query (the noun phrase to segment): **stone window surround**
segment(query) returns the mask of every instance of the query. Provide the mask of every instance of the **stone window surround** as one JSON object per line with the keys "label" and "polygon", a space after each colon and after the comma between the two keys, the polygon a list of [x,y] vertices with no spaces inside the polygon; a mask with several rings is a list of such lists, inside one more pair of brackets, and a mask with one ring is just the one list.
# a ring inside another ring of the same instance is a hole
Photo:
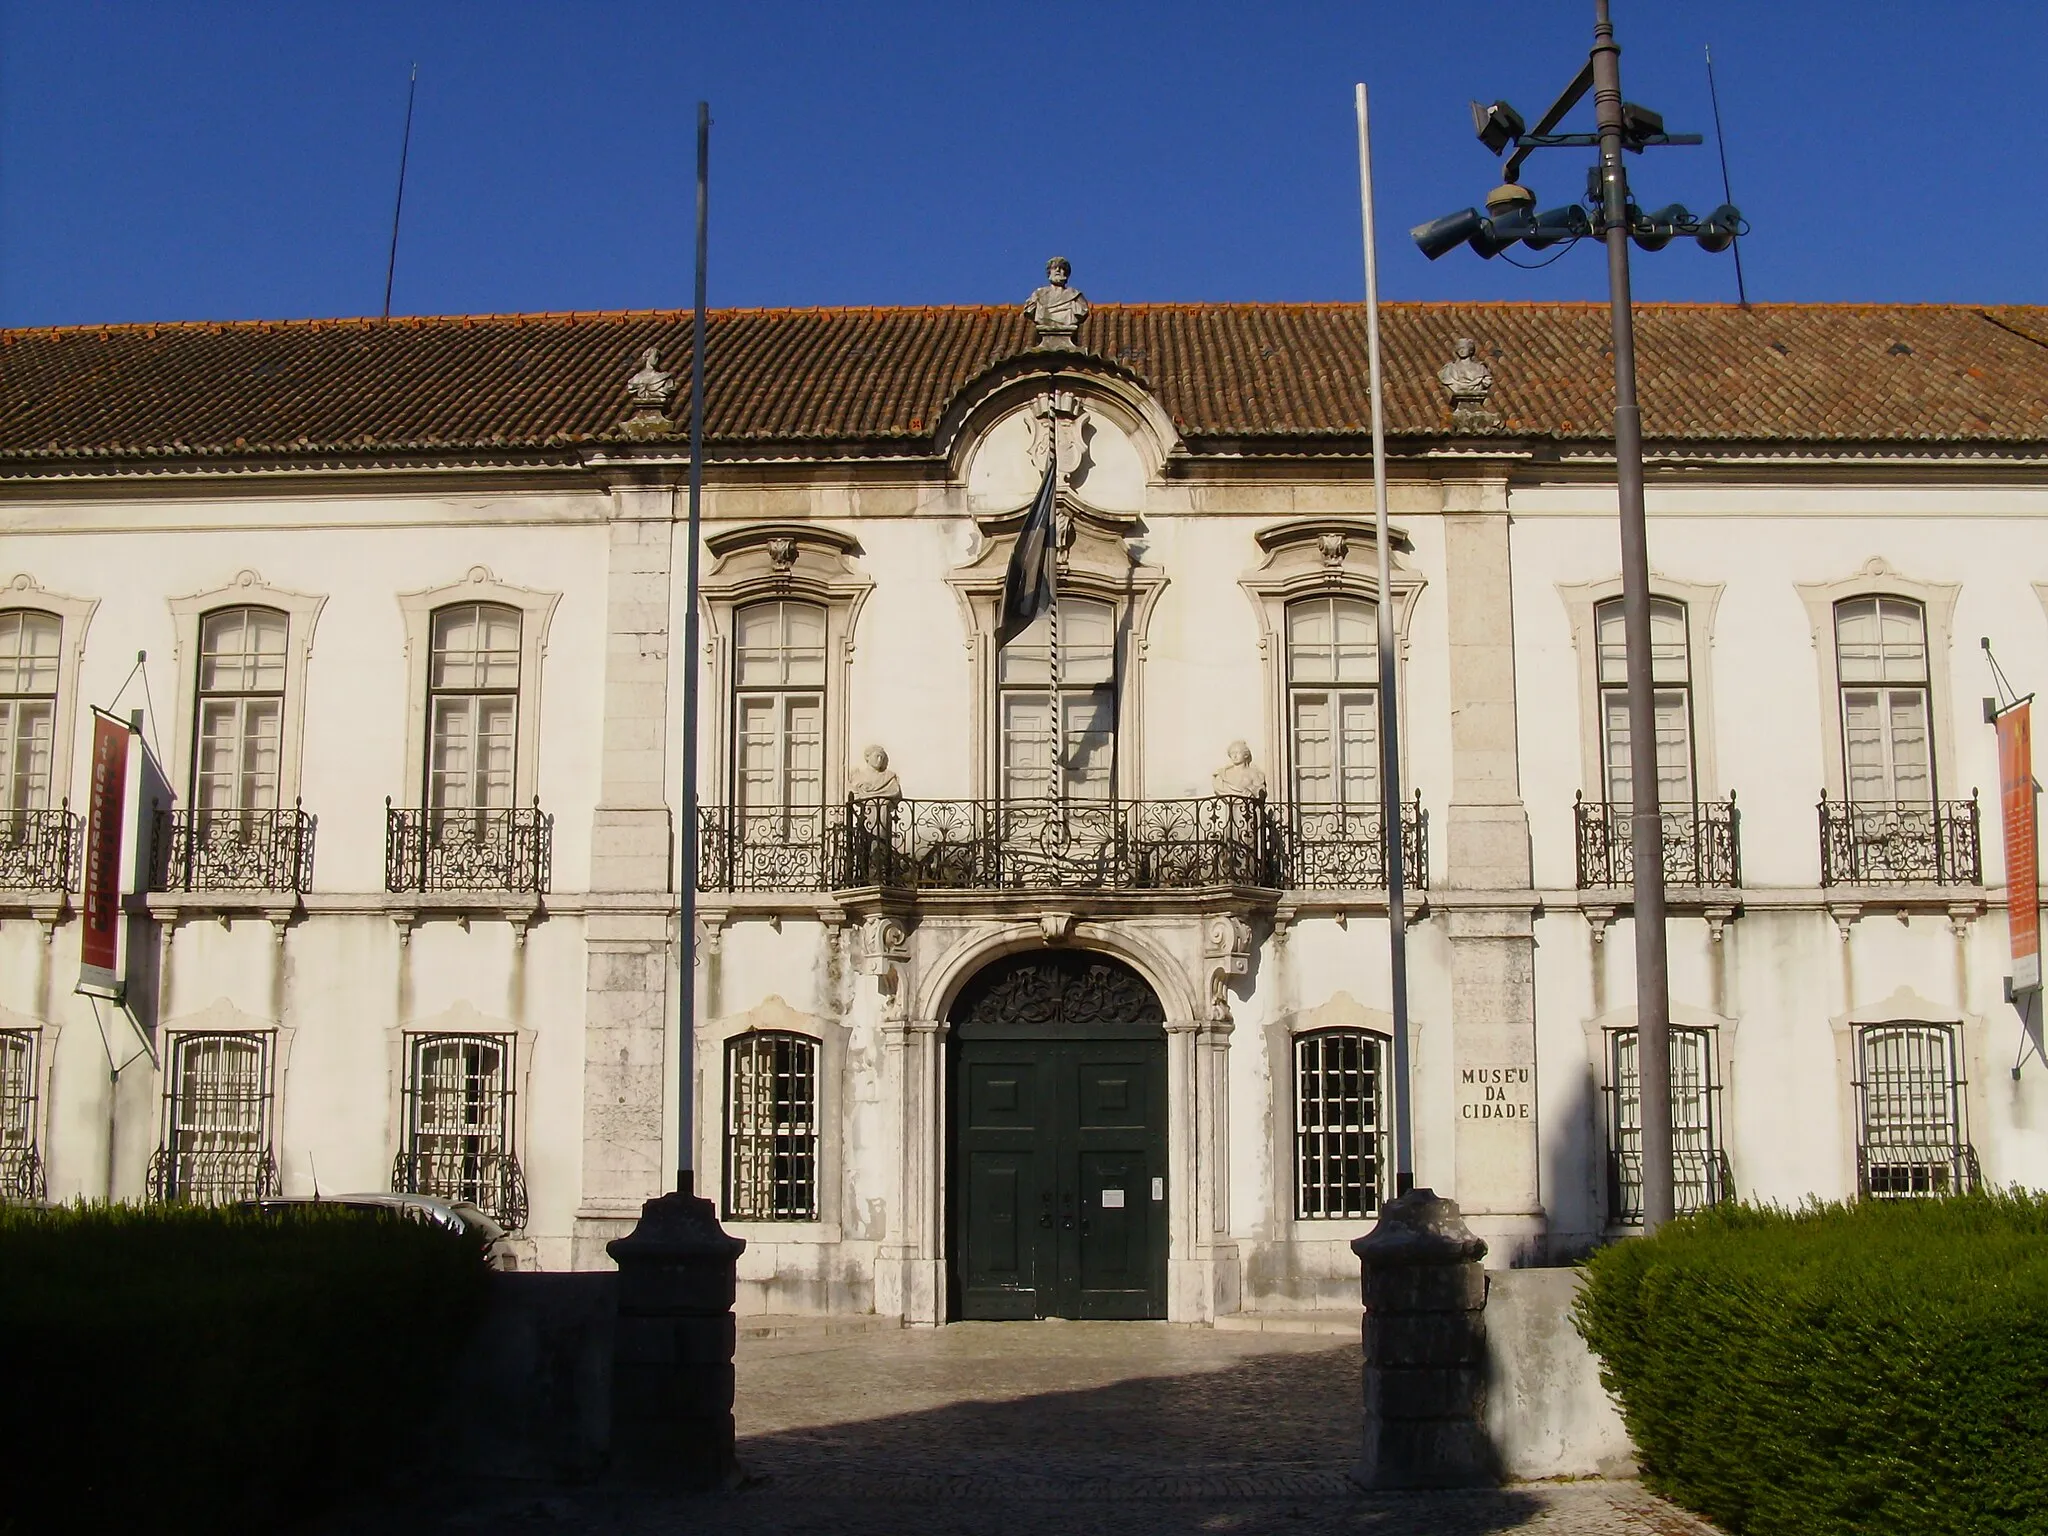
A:
{"label": "stone window surround", "polygon": [[[1614,1086],[1612,1034],[1638,1029],[1636,1007],[1631,1003],[1582,1021],[1592,1072],[1595,1095],[1594,1149],[1601,1168],[1595,1190],[1597,1217],[1609,1235],[1624,1235],[1641,1232],[1637,1225],[1612,1223],[1606,1167],[1609,1145],[1609,1093]],[[1733,1136],[1734,1122],[1730,1109],[1735,1093],[1731,1072],[1740,1020],[1672,1000],[1668,1010],[1668,1022],[1673,1026],[1704,1030],[1708,1035],[1711,1054],[1712,1085],[1719,1090],[1718,1149],[1732,1170],[1739,1165]],[[1737,1191],[1731,1186],[1727,1196],[1734,1198]]]}
{"label": "stone window surround", "polygon": [[[1969,1111],[1972,1087],[1993,1082],[1988,1025],[1982,1017],[1933,1002],[1903,984],[1889,996],[1874,1003],[1850,1009],[1830,1019],[1834,1043],[1841,1126],[1837,1141],[1842,1163],[1843,1198],[1858,1196],[1857,1166],[1860,1117],[1856,1083],[1859,1033],[1863,1028],[1915,1024],[1946,1026],[1954,1031],[1957,1049],[1959,1129],[1964,1143],[1970,1144]],[[1984,1188],[1998,1188],[1998,1179],[1987,1169],[1983,1177]]]}
{"label": "stone window surround", "polygon": [[[1379,604],[1375,526],[1370,519],[1326,516],[1293,519],[1258,530],[1253,536],[1264,553],[1260,566],[1239,579],[1257,614],[1266,699],[1264,763],[1272,765],[1270,795],[1278,800],[1289,797],[1292,783],[1292,734],[1288,722],[1289,666],[1286,614],[1289,603],[1302,598],[1345,596]],[[1415,789],[1408,766],[1412,733],[1408,728],[1410,696],[1407,680],[1411,627],[1418,599],[1427,581],[1401,558],[1412,547],[1405,532],[1390,525],[1390,588],[1394,611],[1396,681],[1402,788],[1411,798]]]}
{"label": "stone window surround", "polygon": [[[1685,610],[1695,798],[1702,803],[1725,798],[1718,775],[1712,667],[1714,621],[1725,584],[1687,582],[1653,572],[1650,577],[1650,596],[1680,603]],[[1576,657],[1581,729],[1581,780],[1590,801],[1605,800],[1598,644],[1598,611],[1601,605],[1623,595],[1623,578],[1619,575],[1582,583],[1558,583],[1557,590],[1568,612]]]}
{"label": "stone window surround", "polygon": [[[1058,495],[1059,512],[1071,519],[1073,536],[1059,563],[1060,594],[1109,603],[1114,616],[1117,702],[1114,797],[1120,800],[1141,799],[1146,795],[1143,684],[1150,620],[1169,578],[1162,569],[1144,564],[1130,549],[1138,518],[1093,508],[1064,489]],[[1025,506],[1009,513],[975,519],[981,538],[975,558],[945,577],[963,611],[972,679],[970,781],[978,798],[999,798],[1001,767],[997,629],[1007,562],[1030,509]]]}
{"label": "stone window surround", "polygon": [[174,624],[174,660],[178,674],[172,726],[173,756],[166,766],[176,794],[181,784],[187,800],[192,796],[202,622],[209,613],[228,608],[259,607],[281,612],[287,619],[284,696],[280,731],[278,793],[279,808],[289,808],[300,795],[308,670],[315,626],[327,598],[272,586],[253,569],[243,569],[228,585],[168,601]]}
{"label": "stone window surround", "polygon": [[384,1179],[405,1147],[404,1093],[412,1039],[423,1036],[452,1035],[492,1036],[510,1041],[514,1053],[511,1074],[514,1097],[512,1123],[508,1128],[508,1143],[522,1170],[526,1167],[524,1133],[529,1114],[527,1098],[536,1054],[537,1031],[482,1014],[466,1001],[458,1001],[438,1014],[385,1027],[387,1058],[387,1123]]}
{"label": "stone window surround", "polygon": [[210,1035],[260,1036],[266,1043],[269,1080],[268,1144],[277,1165],[278,1193],[284,1193],[293,1173],[284,1156],[284,1126],[291,1051],[297,1027],[247,1013],[223,995],[201,1009],[167,1020],[158,1028],[160,1044],[156,1058],[158,1113],[157,1147],[162,1148],[167,1134],[173,1085],[171,1077],[177,1058],[177,1043],[186,1038]]}
{"label": "stone window surround", "polygon": [[[838,1244],[842,1236],[843,1145],[849,1107],[842,1096],[850,1090],[847,1058],[852,1029],[838,1021],[796,1010],[773,993],[749,1009],[708,1021],[697,1028],[698,1162],[697,1183],[701,1192],[717,1191],[721,1223],[728,1232],[756,1244],[795,1243]],[[727,1044],[740,1036],[771,1031],[803,1036],[818,1046],[817,1161],[818,1217],[813,1221],[736,1219],[723,1212],[727,1128],[725,1079]]]}
{"label": "stone window surround", "polygon": [[[1274,1017],[1265,1028],[1271,1087],[1268,1100],[1273,1106],[1269,1206],[1277,1241],[1318,1241],[1336,1236],[1333,1224],[1353,1218],[1297,1217],[1296,1119],[1298,1115],[1295,1043],[1300,1036],[1331,1030],[1352,1030],[1380,1036],[1387,1041],[1386,1064],[1390,1077],[1393,1069],[1394,1018],[1390,1011],[1358,1002],[1349,992],[1338,990],[1319,1006],[1294,1010]],[[1416,1019],[1410,1017],[1410,1093],[1420,1081],[1414,1044],[1418,1036]],[[1386,1169],[1385,1187],[1392,1189],[1394,1169]],[[1390,1091],[1385,1098],[1388,1112],[1393,1114],[1394,1098]],[[1393,1152],[1392,1127],[1387,1142]]]}
{"label": "stone window surround", "polygon": [[54,1062],[62,1030],[62,1022],[48,1021],[0,1006],[0,1032],[30,1035],[36,1053],[33,1091],[36,1097],[36,1116],[31,1128],[32,1142],[47,1169],[54,1110],[51,1098]]}
{"label": "stone window surround", "polygon": [[704,797],[709,804],[732,804],[736,798],[734,658],[736,611],[758,602],[782,600],[812,603],[826,614],[824,702],[824,804],[843,800],[851,750],[850,707],[854,641],[859,616],[874,583],[852,563],[862,550],[853,535],[822,525],[799,523],[757,523],[707,534],[704,544],[716,563],[700,578],[707,684],[704,697],[713,710],[703,736],[715,791]]}
{"label": "stone window surround", "polygon": [[73,756],[76,731],[79,678],[88,630],[100,600],[96,598],[79,598],[45,590],[28,573],[17,573],[0,584],[0,610],[27,609],[57,617],[60,625],[58,681],[53,729],[50,800],[52,809],[71,797]]}
{"label": "stone window surround", "polygon": [[1809,617],[1815,649],[1823,731],[1823,759],[1826,791],[1830,799],[1846,799],[1846,779],[1835,622],[1835,605],[1847,599],[1871,596],[1901,597],[1920,603],[1925,619],[1936,797],[1948,799],[1962,798],[1955,752],[1952,710],[1953,677],[1950,668],[1954,611],[1961,584],[1918,581],[1901,575],[1882,556],[1869,559],[1856,574],[1837,581],[1796,584]]}
{"label": "stone window surround", "polygon": [[513,586],[500,581],[486,565],[472,566],[460,582],[397,595],[406,633],[407,705],[403,791],[393,798],[397,806],[426,806],[427,745],[433,614],[441,608],[462,603],[497,604],[521,613],[519,696],[512,806],[528,806],[537,796],[543,671],[549,625],[562,594]]}

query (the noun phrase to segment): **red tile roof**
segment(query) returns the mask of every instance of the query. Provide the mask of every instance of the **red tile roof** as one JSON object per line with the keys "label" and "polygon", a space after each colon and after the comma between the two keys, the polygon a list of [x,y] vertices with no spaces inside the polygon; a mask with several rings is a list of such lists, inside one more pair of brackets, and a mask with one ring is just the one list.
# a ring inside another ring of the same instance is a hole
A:
{"label": "red tile roof", "polygon": [[[611,434],[628,409],[624,386],[645,346],[686,377],[689,314],[649,312],[367,320],[153,324],[0,331],[0,463],[27,469],[39,459],[563,450]],[[1646,435],[1654,441],[2048,446],[2048,309],[2022,306],[1644,304],[1636,312]],[[1029,348],[1032,331],[1016,307],[718,310],[710,315],[707,430],[715,449],[921,453],[953,396],[979,373]],[[1355,304],[1099,305],[1082,331],[1082,345],[1146,381],[1194,449],[1216,440],[1356,447],[1369,422],[1362,307]],[[1411,438],[1450,434],[1449,404],[1435,377],[1459,335],[1476,337],[1497,378],[1491,402],[1511,435],[1596,442],[1610,433],[1608,319],[1602,304],[1391,304],[1382,311],[1390,434]]]}

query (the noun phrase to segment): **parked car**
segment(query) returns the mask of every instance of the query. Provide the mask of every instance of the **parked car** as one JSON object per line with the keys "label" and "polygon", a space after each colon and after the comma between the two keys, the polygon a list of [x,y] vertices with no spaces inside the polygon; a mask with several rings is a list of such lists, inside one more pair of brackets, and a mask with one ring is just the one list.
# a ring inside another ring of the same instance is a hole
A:
{"label": "parked car", "polygon": [[263,1212],[281,1212],[320,1205],[339,1206],[388,1213],[396,1218],[425,1222],[458,1234],[475,1233],[482,1239],[491,1267],[509,1272],[518,1268],[516,1252],[505,1228],[474,1204],[464,1201],[451,1202],[413,1194],[375,1192],[293,1197],[278,1196],[247,1203]]}

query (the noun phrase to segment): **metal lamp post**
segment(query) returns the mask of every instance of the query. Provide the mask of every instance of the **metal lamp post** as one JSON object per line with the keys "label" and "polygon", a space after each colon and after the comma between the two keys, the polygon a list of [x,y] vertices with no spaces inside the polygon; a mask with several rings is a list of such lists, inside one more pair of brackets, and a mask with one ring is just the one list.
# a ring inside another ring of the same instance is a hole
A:
{"label": "metal lamp post", "polygon": [[[1651,1232],[1674,1215],[1674,1196],[1666,912],[1640,415],[1637,398],[1628,247],[1631,237],[1653,250],[1679,235],[1690,235],[1709,251],[1728,249],[1744,228],[1739,211],[1726,203],[1699,220],[1677,205],[1643,216],[1632,203],[1623,162],[1624,149],[1702,143],[1700,136],[1667,134],[1658,115],[1623,100],[1609,0],[1595,0],[1595,37],[1587,64],[1531,131],[1505,102],[1473,106],[1478,137],[1496,154],[1515,146],[1505,165],[1504,185],[1487,199],[1490,218],[1471,208],[1416,228],[1415,241],[1431,260],[1464,243],[1488,259],[1519,240],[1539,249],[1599,233],[1607,248],[1616,398],[1614,428],[1620,531],[1630,752],[1632,882],[1637,992],[1637,1060],[1642,1148],[1643,1222]],[[1597,147],[1600,160],[1587,197],[1594,215],[1575,205],[1535,214],[1535,198],[1517,182],[1521,165],[1534,148]],[[1597,134],[1560,134],[1553,131],[1590,88],[1595,98]]]}

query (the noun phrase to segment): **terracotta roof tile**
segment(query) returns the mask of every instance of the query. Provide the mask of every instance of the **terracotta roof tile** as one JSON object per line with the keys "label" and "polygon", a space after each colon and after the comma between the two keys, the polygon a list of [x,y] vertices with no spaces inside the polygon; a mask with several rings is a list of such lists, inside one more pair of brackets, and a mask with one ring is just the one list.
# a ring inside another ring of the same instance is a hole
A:
{"label": "terracotta roof tile", "polygon": [[[562,448],[609,434],[625,412],[624,381],[647,346],[685,375],[690,317],[684,311],[123,325],[0,331],[0,461],[45,458]],[[1823,305],[1645,305],[1638,307],[1639,371],[1647,437],[1668,442],[2048,444],[2048,309],[2021,306]],[[715,446],[920,452],[961,386],[1032,343],[1020,311],[1007,307],[714,310],[709,323],[707,430]],[[1357,440],[1369,427],[1362,308],[1357,305],[1100,305],[1082,331],[1084,347],[1145,380],[1197,450],[1205,440]],[[1459,335],[1475,336],[1497,377],[1492,403],[1512,434],[1597,441],[1611,432],[1608,318],[1601,304],[1389,304],[1382,313],[1390,433],[1410,438],[1449,433],[1451,417],[1436,375]]]}

